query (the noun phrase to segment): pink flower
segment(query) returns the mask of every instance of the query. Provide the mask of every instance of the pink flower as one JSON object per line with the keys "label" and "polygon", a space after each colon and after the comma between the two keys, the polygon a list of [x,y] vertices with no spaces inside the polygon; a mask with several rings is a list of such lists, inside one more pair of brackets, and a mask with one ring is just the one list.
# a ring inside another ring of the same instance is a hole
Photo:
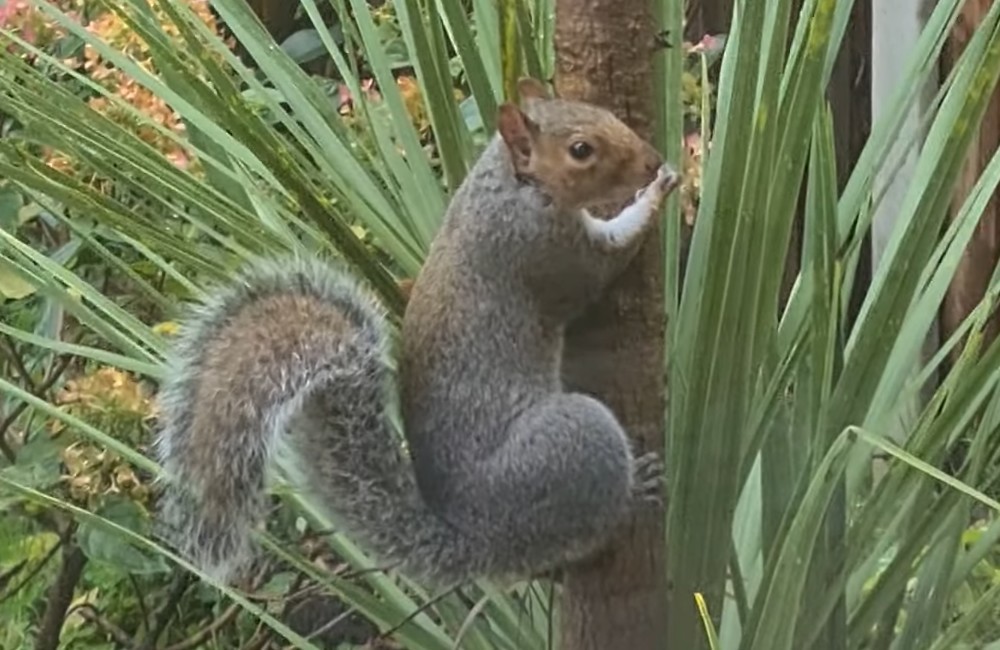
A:
{"label": "pink flower", "polygon": [[27,0],[9,0],[0,7],[0,26],[6,27],[10,25],[15,15],[27,9]]}

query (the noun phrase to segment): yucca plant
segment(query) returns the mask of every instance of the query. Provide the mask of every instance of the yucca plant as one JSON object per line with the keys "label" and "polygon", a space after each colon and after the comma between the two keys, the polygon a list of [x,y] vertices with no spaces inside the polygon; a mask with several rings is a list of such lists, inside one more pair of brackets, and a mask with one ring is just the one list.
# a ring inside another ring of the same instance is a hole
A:
{"label": "yucca plant", "polygon": [[[741,3],[722,63],[718,113],[684,285],[671,334],[669,437],[673,475],[668,544],[674,591],[684,595],[703,591],[711,613],[723,613],[722,648],[957,647],[995,607],[996,593],[970,579],[971,572],[989,565],[990,542],[967,547],[960,543],[975,499],[996,506],[983,492],[995,487],[997,443],[993,418],[995,343],[985,344],[980,333],[992,309],[993,291],[938,353],[922,363],[918,355],[964,247],[996,182],[991,165],[943,237],[942,229],[963,155],[996,84],[997,6],[992,7],[927,115],[928,133],[905,201],[898,208],[895,230],[855,320],[849,320],[848,304],[861,243],[880,198],[873,181],[895,163],[887,157],[919,83],[930,75],[961,3],[938,2],[890,109],[876,125],[843,193],[837,194],[831,120],[822,98],[851,9],[851,2],[804,2],[797,22],[789,22],[790,2]],[[798,192],[805,185],[803,266],[786,306],[779,303],[779,289]],[[682,611],[672,619],[669,647],[691,647],[702,631],[694,615]],[[970,445],[960,467],[950,477],[939,470],[958,440]],[[979,591],[976,606],[955,614],[949,597],[968,587]],[[886,476],[872,482],[871,466],[874,449],[892,457]],[[930,383],[947,350],[959,350],[959,360],[936,385]],[[906,407],[928,385],[934,396],[913,414]]]}
{"label": "yucca plant", "polygon": [[[823,98],[853,2],[806,0],[796,17],[791,0],[739,2],[721,65],[714,124],[703,123],[706,148],[701,197],[682,283],[677,220],[666,230],[669,505],[667,542],[672,596],[668,635],[659,648],[977,648],[999,640],[996,550],[1000,527],[995,514],[1000,451],[997,388],[1000,344],[983,337],[998,296],[997,281],[958,331],[926,357],[919,356],[961,255],[1000,179],[995,155],[954,219],[947,221],[955,181],[1000,72],[1000,6],[992,6],[924,116],[927,132],[905,200],[897,208],[894,233],[855,317],[848,308],[863,240],[882,197],[877,181],[895,170],[898,134],[922,80],[932,74],[961,2],[938,1],[891,105],[877,124],[843,191],[837,189],[831,118]],[[433,149],[412,120],[376,19],[363,0],[332,0],[344,40],[360,50],[383,99],[368,101],[357,61],[344,53],[314,0],[301,0],[321,45],[354,100],[360,126],[344,120],[321,85],[271,39],[242,0],[215,0],[213,7],[248,55],[239,60],[188,2],[131,0],[108,5],[149,51],[151,65],[141,64],[69,18],[54,0],[32,0],[38,10],[171,107],[186,127],[183,135],[166,128],[55,56],[6,29],[0,54],[0,109],[21,126],[0,142],[0,173],[69,236],[64,244],[33,248],[13,227],[0,231],[0,274],[45,309],[43,320],[0,324],[0,333],[27,346],[159,379],[169,339],[163,330],[102,292],[81,260],[120,272],[136,296],[168,320],[178,315],[178,297],[195,299],[249,256],[295,250],[345,257],[398,315],[403,307],[396,281],[416,275],[449,195],[464,175],[514,72],[551,73],[552,1],[510,3],[507,17],[490,1],[398,0],[392,4],[426,111]],[[543,648],[557,644],[550,592],[533,583],[505,591],[484,583],[450,594],[431,594],[400,577],[382,572],[351,541],[331,532],[328,545],[356,571],[353,577],[319,569],[272,535],[259,535],[264,547],[355,609],[407,648]],[[193,569],[152,540],[141,521],[73,503],[47,483],[32,482],[32,454],[18,453],[18,462],[0,471],[6,495],[66,513],[86,534],[91,554],[114,540],[139,554],[134,566],[164,572],[163,557]],[[6,407],[49,418],[150,476],[159,470],[134,444],[1,378]],[[189,155],[201,169],[178,167],[158,148],[83,99],[94,94]],[[778,299],[800,192],[805,192],[801,268],[787,302]],[[246,595],[217,584],[223,593],[298,647],[316,647]],[[658,82],[664,149],[679,147],[678,88]],[[337,530],[317,506],[276,481],[277,491],[318,531]],[[471,100],[454,97],[449,50],[455,51]],[[679,31],[680,13],[670,0],[654,3],[663,23]],[[57,325],[67,316],[88,336],[84,343],[64,341]],[[666,52],[666,79],[679,79],[676,50]],[[59,151],[75,166],[69,171],[49,163],[47,150]],[[522,37],[501,42],[519,20]],[[875,455],[885,467],[874,476]]]}

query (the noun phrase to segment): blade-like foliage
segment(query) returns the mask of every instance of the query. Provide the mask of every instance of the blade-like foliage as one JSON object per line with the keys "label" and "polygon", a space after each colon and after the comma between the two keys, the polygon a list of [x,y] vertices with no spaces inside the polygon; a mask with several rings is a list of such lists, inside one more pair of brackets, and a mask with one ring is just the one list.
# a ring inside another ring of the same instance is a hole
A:
{"label": "blade-like foliage", "polygon": [[[883,430],[902,421],[909,434],[903,444],[912,457],[939,466],[962,440],[989,459],[997,455],[997,441],[978,421],[995,394],[992,380],[975,371],[991,366],[977,342],[993,302],[992,291],[964,327],[973,337],[915,421],[902,407],[928,386],[929,369],[914,377],[914,366],[962,254],[997,180],[991,165],[941,239],[956,180],[998,76],[997,7],[990,9],[925,118],[928,129],[906,202],[897,209],[895,238],[883,255],[859,316],[852,322],[845,308],[857,262],[857,249],[880,197],[873,194],[873,178],[893,169],[887,154],[920,81],[932,71],[960,3],[937,3],[889,110],[876,126],[847,186],[838,199],[830,121],[823,107],[823,95],[852,3],[805,2],[796,21],[787,2],[740,3],[722,63],[714,136],[678,312],[671,328],[669,437],[671,442],[670,572],[678,608],[671,615],[670,647],[706,647],[693,595],[706,594],[709,612],[723,613],[722,648],[931,647],[946,626],[948,601],[970,576],[968,561],[956,583],[961,534],[970,523],[970,503],[949,488],[942,493],[927,477],[927,464],[896,462],[879,482],[845,483],[846,476],[870,475],[871,448],[856,445],[849,453],[844,432],[851,424]],[[801,269],[787,304],[778,303],[792,220],[799,213],[804,227]],[[991,484],[969,452],[960,476],[970,487]],[[807,198],[800,214],[796,198],[805,179]],[[762,561],[760,581],[745,569]],[[927,362],[938,368],[943,355]]]}

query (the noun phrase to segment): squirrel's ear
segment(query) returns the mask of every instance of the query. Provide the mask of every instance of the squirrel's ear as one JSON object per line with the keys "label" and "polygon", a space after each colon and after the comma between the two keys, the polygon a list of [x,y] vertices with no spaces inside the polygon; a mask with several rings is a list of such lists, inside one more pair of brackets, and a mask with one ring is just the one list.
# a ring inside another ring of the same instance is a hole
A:
{"label": "squirrel's ear", "polygon": [[523,77],[518,80],[517,85],[518,96],[521,102],[534,99],[540,99],[544,100],[551,99],[551,95],[543,82],[539,80],[529,77]]}
{"label": "squirrel's ear", "polygon": [[498,131],[510,151],[514,166],[517,171],[522,171],[527,167],[530,160],[534,142],[538,132],[538,127],[519,107],[512,103],[508,102],[500,105],[498,119]]}

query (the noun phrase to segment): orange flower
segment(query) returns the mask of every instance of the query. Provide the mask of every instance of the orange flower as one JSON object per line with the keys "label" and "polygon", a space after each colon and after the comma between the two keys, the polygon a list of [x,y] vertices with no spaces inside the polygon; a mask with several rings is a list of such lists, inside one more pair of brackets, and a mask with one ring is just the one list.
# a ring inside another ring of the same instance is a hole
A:
{"label": "orange flower", "polygon": [[[91,79],[100,84],[114,95],[143,113],[154,123],[179,135],[186,131],[180,117],[166,102],[101,56],[96,49],[88,45],[84,49],[82,56],[82,68]],[[95,17],[87,26],[87,30],[108,46],[126,55],[151,74],[157,74],[149,47],[136,31],[131,28],[117,11],[108,11]],[[167,159],[182,168],[196,169],[196,162],[186,147],[151,126],[137,123],[127,111],[104,96],[92,97],[88,102],[91,108],[126,126],[141,139],[160,150]],[[214,17],[211,13],[208,0],[187,0],[188,5],[199,19],[215,32],[219,31]],[[151,0],[151,7],[159,18],[165,34],[180,41],[180,33],[161,6],[159,0]],[[47,163],[57,169],[67,170],[73,164],[62,154],[54,151],[47,159]],[[82,0],[67,0],[74,3]]]}

